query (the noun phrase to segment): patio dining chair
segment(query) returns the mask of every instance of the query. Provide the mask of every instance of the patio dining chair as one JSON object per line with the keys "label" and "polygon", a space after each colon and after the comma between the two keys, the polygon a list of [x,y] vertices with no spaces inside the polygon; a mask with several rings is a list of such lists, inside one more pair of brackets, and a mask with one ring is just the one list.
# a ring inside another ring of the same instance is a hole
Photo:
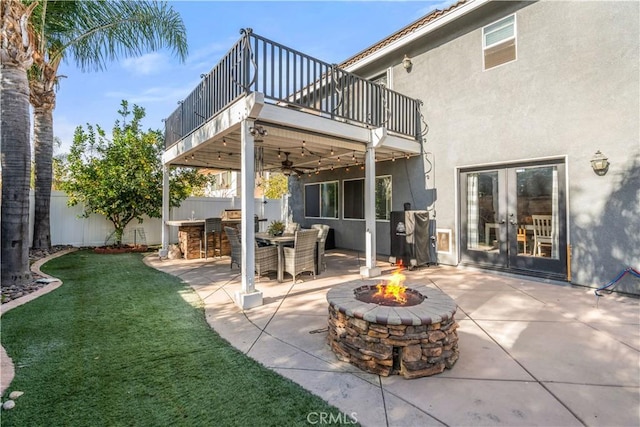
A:
{"label": "patio dining chair", "polygon": [[234,268],[233,267],[234,262],[240,269],[241,266],[242,248],[238,231],[236,228],[225,226],[224,229],[231,247],[231,259],[230,268]]}
{"label": "patio dining chair", "polygon": [[294,282],[298,274],[307,271],[312,273],[314,278],[316,273],[315,250],[318,237],[318,230],[314,229],[296,230],[294,243],[294,247],[283,247],[284,263],[284,272],[291,274]]}
{"label": "patio dining chair", "polygon": [[325,246],[330,227],[325,224],[315,224],[311,225],[311,229],[318,229],[317,256],[317,266],[316,273],[326,270],[326,264],[324,260]]}
{"label": "patio dining chair", "polygon": [[[278,265],[278,252],[276,246],[273,245],[261,247],[255,241],[255,271],[260,278],[265,272],[273,271],[277,271]],[[225,227],[225,233],[226,233],[231,246],[231,261],[230,268],[233,268],[233,264],[236,264],[240,269],[242,260],[242,248],[240,236],[237,229],[230,227]]]}

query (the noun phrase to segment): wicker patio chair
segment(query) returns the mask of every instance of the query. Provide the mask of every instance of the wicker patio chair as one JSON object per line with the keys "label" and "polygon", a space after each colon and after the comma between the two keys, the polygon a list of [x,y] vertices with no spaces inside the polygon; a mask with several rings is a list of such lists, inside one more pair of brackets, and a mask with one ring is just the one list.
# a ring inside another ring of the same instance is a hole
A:
{"label": "wicker patio chair", "polygon": [[294,247],[283,247],[284,263],[284,271],[292,275],[295,283],[296,276],[301,273],[307,271],[311,272],[315,278],[315,250],[318,237],[318,230],[314,229],[300,230],[295,233]]}
{"label": "wicker patio chair", "polygon": [[231,261],[230,268],[234,268],[233,267],[234,262],[240,269],[241,265],[242,253],[242,248],[240,240],[237,229],[231,227],[225,226],[224,229],[231,247]]}
{"label": "wicker patio chair", "polygon": [[317,273],[326,270],[326,264],[324,260],[325,246],[326,241],[329,231],[330,227],[325,224],[315,224],[311,225],[312,229],[318,229],[317,256]]}
{"label": "wicker patio chair", "polygon": [[[278,265],[278,252],[276,246],[268,246],[260,247],[255,243],[255,270],[259,276],[260,276],[269,271],[277,271]],[[230,227],[225,227],[225,231],[227,234],[231,247],[231,269],[234,263],[241,267],[242,247],[239,233],[238,233],[237,229]]]}
{"label": "wicker patio chair", "polygon": [[259,277],[265,272],[272,271],[277,271],[278,267],[278,251],[276,246],[274,245],[259,247],[256,242],[255,249],[255,270]]}

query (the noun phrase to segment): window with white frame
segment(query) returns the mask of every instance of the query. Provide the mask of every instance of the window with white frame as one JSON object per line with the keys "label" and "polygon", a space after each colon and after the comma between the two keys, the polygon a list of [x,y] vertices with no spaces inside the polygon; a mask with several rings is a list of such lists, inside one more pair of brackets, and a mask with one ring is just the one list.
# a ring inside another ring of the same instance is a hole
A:
{"label": "window with white frame", "polygon": [[514,14],[483,27],[483,43],[484,65],[485,70],[516,60],[516,18]]}
{"label": "window with white frame", "polygon": [[388,80],[388,74],[386,70],[384,73],[374,77],[370,80],[385,87],[389,87]]}
{"label": "window with white frame", "polygon": [[[343,180],[343,219],[364,219],[364,178],[358,178],[360,179]],[[391,204],[392,176],[381,176],[376,178],[375,183],[375,206],[376,220],[390,220]]]}
{"label": "window with white frame", "polygon": [[305,213],[305,217],[312,218],[338,218],[338,181],[332,181],[328,182],[324,182],[305,184],[305,193],[304,195],[305,205],[304,209]]}

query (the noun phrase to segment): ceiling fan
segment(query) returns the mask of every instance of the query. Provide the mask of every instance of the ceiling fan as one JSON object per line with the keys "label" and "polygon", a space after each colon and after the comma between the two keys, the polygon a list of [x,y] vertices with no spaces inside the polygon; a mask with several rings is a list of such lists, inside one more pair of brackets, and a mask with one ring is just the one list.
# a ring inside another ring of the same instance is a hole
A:
{"label": "ceiling fan", "polygon": [[289,160],[289,152],[283,152],[284,156],[285,154],[285,159],[282,163],[281,172],[286,176],[290,176],[292,173],[298,175],[302,175],[306,173],[305,171],[298,169],[293,167],[293,162]]}

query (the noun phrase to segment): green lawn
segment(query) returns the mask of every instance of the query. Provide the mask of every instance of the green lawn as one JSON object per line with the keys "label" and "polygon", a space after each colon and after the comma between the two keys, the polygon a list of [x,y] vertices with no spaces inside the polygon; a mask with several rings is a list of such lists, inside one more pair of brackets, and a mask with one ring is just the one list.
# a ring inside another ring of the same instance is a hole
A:
{"label": "green lawn", "polygon": [[2,343],[16,365],[16,377],[3,397],[3,402],[11,391],[18,390],[26,393],[17,400],[15,409],[2,412],[1,426],[156,426],[173,425],[196,426],[279,426],[310,425],[307,418],[310,413],[334,413],[329,419],[340,420],[339,411],[294,383],[265,368],[232,347],[207,325],[203,309],[191,306],[181,295],[194,293],[179,279],[143,265],[141,254],[98,255],[88,251],[79,251],[52,260],[44,265],[44,271],[64,281],[62,287],[2,316]]}

